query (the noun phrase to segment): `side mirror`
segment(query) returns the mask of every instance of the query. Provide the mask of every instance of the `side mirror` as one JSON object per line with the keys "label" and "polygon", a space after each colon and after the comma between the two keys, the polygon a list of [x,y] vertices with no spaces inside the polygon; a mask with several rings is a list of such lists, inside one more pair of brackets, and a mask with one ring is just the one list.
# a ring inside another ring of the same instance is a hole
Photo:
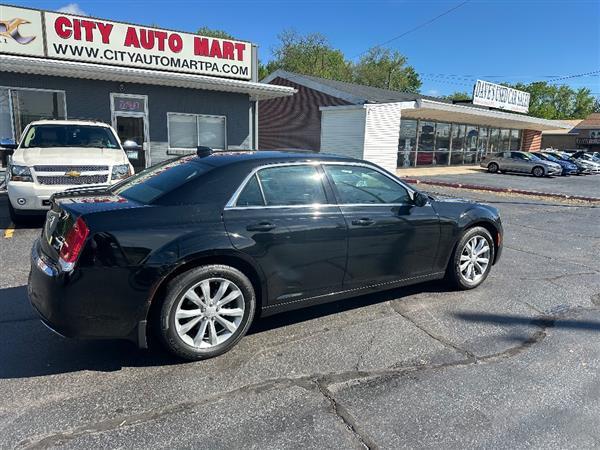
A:
{"label": "side mirror", "polygon": [[126,151],[129,150],[140,150],[142,147],[134,141],[132,140],[125,140],[122,145],[124,150]]}
{"label": "side mirror", "polygon": [[3,139],[5,140],[0,140],[0,148],[10,154],[12,154],[12,152],[18,148],[18,143],[17,143],[12,139]]}
{"label": "side mirror", "polygon": [[421,207],[425,206],[428,202],[430,198],[426,195],[418,191],[416,191],[414,195],[413,201],[416,206]]}

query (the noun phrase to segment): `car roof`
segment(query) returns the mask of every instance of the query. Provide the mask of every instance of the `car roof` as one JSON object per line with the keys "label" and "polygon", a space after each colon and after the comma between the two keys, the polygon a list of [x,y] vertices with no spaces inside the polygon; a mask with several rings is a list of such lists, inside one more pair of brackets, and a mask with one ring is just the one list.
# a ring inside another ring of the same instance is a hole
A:
{"label": "car roof", "polygon": [[302,162],[328,161],[335,162],[365,163],[365,161],[336,155],[295,149],[289,150],[265,150],[243,151],[215,151],[211,154],[206,156],[198,157],[195,160],[208,163],[217,166],[221,166],[245,162],[253,165]]}
{"label": "car roof", "polygon": [[86,120],[50,120],[47,119],[43,120],[32,121],[29,125],[78,125],[85,126],[83,125],[92,126],[99,126],[107,128],[111,126],[103,122],[98,121]]}

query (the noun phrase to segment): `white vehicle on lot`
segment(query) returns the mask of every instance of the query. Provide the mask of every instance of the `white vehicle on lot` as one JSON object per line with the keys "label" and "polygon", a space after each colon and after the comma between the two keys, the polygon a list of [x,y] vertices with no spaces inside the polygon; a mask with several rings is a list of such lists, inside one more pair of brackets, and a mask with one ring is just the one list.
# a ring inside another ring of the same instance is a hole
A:
{"label": "white vehicle on lot", "polygon": [[30,123],[25,129],[18,145],[14,145],[15,149],[7,169],[7,187],[11,220],[16,223],[26,215],[40,213],[49,208],[51,194],[75,187],[89,187],[113,184],[132,175],[134,171],[113,128],[102,122],[66,120],[44,120]]}

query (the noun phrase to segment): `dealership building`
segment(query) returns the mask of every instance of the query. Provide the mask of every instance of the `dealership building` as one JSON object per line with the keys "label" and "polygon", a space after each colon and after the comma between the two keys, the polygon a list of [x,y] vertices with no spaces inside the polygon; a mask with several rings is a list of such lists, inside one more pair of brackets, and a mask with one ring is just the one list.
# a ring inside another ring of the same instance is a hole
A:
{"label": "dealership building", "polygon": [[526,114],[530,94],[479,80],[474,88],[473,102],[455,103],[443,99],[325,79],[278,70],[262,81],[270,85],[296,89],[297,93],[290,97],[261,101],[259,107],[259,148],[264,149],[288,147],[335,153],[370,160],[393,172],[399,168],[477,164],[484,154],[501,151],[518,150],[536,151],[540,149],[542,132],[546,130],[570,129],[572,125],[533,117]]}
{"label": "dealership building", "polygon": [[198,144],[218,149],[253,149],[257,147],[257,101],[293,95],[296,91],[293,87],[259,83],[257,79],[257,47],[249,42],[220,39],[81,16],[0,5],[0,139],[18,139],[27,123],[40,119],[92,119],[112,124],[122,140],[134,140],[143,147],[143,154],[131,156],[132,162],[138,169],[178,155],[195,151]]}

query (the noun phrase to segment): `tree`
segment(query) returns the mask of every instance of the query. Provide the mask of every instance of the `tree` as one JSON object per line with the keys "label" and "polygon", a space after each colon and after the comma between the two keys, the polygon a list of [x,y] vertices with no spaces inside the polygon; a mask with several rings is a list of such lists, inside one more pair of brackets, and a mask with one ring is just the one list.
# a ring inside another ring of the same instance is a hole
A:
{"label": "tree", "polygon": [[594,99],[589,89],[583,88],[576,90],[568,86],[564,85],[559,86],[550,84],[546,82],[534,82],[529,84],[517,83],[513,85],[507,85],[513,88],[529,92],[531,96],[530,101],[529,114],[533,116],[548,119],[582,119],[586,117],[594,111]]}
{"label": "tree", "polygon": [[466,92],[462,91],[457,91],[452,94],[442,97],[447,100],[454,101],[472,100],[472,95]]}
{"label": "tree", "polygon": [[389,49],[380,47],[374,47],[367,51],[353,68],[353,81],[360,84],[387,89],[409,92],[417,92],[422,84],[418,75],[413,67],[406,65],[407,59],[397,51],[393,51]]}
{"label": "tree", "polygon": [[274,59],[267,64],[262,72],[267,74],[279,69],[309,75],[343,81],[350,81],[352,72],[350,62],[346,61],[342,52],[332,47],[325,36],[319,33],[314,33],[303,36],[292,30],[285,30],[278,36],[280,43],[273,51]]}
{"label": "tree", "polygon": [[197,34],[208,37],[218,38],[222,39],[235,40],[235,37],[224,30],[214,29],[205,26],[197,30]]}

